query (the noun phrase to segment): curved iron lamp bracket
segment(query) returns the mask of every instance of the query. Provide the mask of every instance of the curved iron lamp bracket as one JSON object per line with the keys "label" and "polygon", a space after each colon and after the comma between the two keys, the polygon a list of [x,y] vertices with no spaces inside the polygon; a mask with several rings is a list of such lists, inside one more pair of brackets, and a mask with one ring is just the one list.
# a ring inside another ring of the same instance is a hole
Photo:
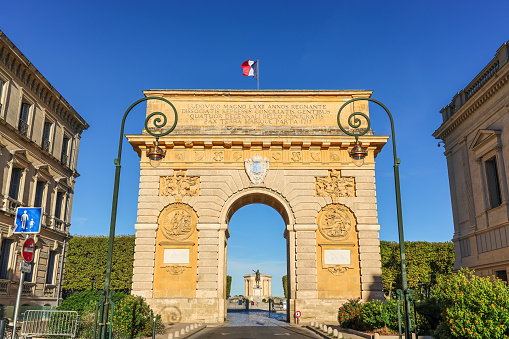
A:
{"label": "curved iron lamp bracket", "polygon": [[173,125],[166,131],[162,133],[155,133],[151,131],[148,127],[148,123],[152,117],[157,116],[154,120],[154,125],[156,128],[160,128],[164,127],[167,123],[167,119],[166,115],[161,112],[154,112],[147,116],[145,123],[145,129],[147,133],[155,137],[158,142],[159,137],[168,135],[170,133],[174,130],[177,124],[178,120],[178,116],[177,111],[173,104],[169,100],[159,97],[147,97],[138,100],[131,105],[127,110],[124,115],[122,121],[120,133],[120,138],[118,156],[115,160],[115,164],[120,165],[121,154],[124,129],[125,120],[130,111],[137,105],[142,102],[150,100],[159,100],[163,101],[171,106],[175,115],[175,119]]}
{"label": "curved iron lamp bracket", "polygon": [[[395,163],[399,163],[399,159],[397,159],[396,151],[396,147],[394,125],[393,119],[392,115],[385,105],[377,100],[370,98],[355,98],[349,100],[342,105],[338,112],[337,117],[337,123],[342,132],[343,132],[347,135],[355,137],[356,142],[358,142],[358,137],[366,134],[370,129],[370,125],[371,123],[369,117],[365,113],[359,112],[352,112],[348,118],[348,126],[354,129],[353,131],[345,129],[341,124],[340,117],[343,109],[348,105],[354,102],[363,100],[373,102],[379,105],[385,110],[389,117],[391,125],[391,132],[393,148],[394,160]],[[367,122],[367,126],[361,128],[362,121],[361,116]]]}

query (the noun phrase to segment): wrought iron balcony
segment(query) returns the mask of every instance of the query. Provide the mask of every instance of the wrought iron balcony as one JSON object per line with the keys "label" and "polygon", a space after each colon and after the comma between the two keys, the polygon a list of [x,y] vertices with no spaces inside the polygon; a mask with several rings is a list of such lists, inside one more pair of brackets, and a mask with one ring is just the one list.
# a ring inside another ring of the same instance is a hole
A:
{"label": "wrought iron balcony", "polygon": [[28,126],[27,122],[23,121],[24,120],[19,120],[18,128],[19,132],[26,136],[28,135]]}
{"label": "wrought iron balcony", "polygon": [[68,164],[68,159],[67,154],[62,154],[61,157],[61,164],[65,166],[69,165]]}
{"label": "wrought iron balcony", "polygon": [[42,143],[42,147],[45,151],[49,152],[50,150],[51,143],[49,139],[43,139]]}
{"label": "wrought iron balcony", "polygon": [[22,296],[33,296],[34,294],[35,287],[35,283],[29,282],[23,282],[22,289]]}

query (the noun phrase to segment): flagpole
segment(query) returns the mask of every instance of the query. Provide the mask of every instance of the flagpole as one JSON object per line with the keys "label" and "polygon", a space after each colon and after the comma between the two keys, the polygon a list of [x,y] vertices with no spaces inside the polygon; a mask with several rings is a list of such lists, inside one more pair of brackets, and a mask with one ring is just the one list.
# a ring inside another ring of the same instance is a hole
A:
{"label": "flagpole", "polygon": [[257,90],[259,90],[259,66],[260,64],[258,59],[257,62],[257,66],[258,64],[257,71]]}

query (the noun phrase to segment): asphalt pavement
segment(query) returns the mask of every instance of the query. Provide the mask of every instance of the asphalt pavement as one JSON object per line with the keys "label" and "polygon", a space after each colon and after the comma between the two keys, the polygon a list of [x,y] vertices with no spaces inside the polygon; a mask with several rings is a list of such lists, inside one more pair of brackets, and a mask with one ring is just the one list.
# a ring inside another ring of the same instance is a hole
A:
{"label": "asphalt pavement", "polygon": [[220,327],[209,327],[187,338],[190,339],[213,339],[217,338],[232,339],[257,339],[280,338],[315,339],[323,339],[321,337],[306,329],[307,328],[292,326],[244,326],[234,327],[222,326]]}
{"label": "asphalt pavement", "polygon": [[286,323],[286,312],[275,313],[257,309],[253,309],[247,312],[245,311],[229,311],[227,315],[227,320],[222,326],[216,327],[209,327],[193,335],[188,337],[188,339],[209,339],[213,338],[236,339],[251,339],[258,338],[262,339],[275,338],[289,338],[316,339],[321,337],[315,334],[304,327],[292,325]]}

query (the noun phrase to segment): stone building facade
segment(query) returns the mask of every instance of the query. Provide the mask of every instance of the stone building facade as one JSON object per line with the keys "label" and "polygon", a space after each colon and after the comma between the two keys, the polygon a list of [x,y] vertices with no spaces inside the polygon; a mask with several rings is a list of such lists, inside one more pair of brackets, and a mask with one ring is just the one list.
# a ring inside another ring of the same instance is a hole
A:
{"label": "stone building facade", "polygon": [[258,284],[256,281],[256,274],[250,274],[244,276],[245,288],[244,297],[252,301],[262,301],[262,299],[267,299],[271,297],[271,284],[272,276],[264,274],[260,274],[260,281]]}
{"label": "stone building facade", "polygon": [[[146,96],[170,100],[178,114],[178,124],[173,132],[159,139],[160,146],[167,152],[159,167],[151,168],[146,152],[156,141],[150,134],[128,135],[128,140],[141,158],[140,183],[132,293],[143,296],[164,321],[200,321],[210,323],[223,322],[226,316],[226,266],[230,219],[237,210],[246,205],[256,203],[268,205],[278,211],[285,223],[284,235],[287,245],[288,307],[289,321],[295,322],[294,314],[297,309],[302,313],[301,322],[322,321],[336,321],[338,307],[349,298],[383,299],[375,183],[375,157],[389,138],[368,133],[359,140],[369,153],[362,168],[355,166],[349,154],[356,140],[340,132],[336,122],[337,113],[342,104],[353,98],[371,96],[369,91],[312,91],[152,90],[144,92]],[[147,116],[153,112],[160,112],[168,118],[168,126],[174,122],[174,111],[167,103],[155,99],[147,101]],[[358,101],[345,108],[348,113],[357,112],[369,113],[368,102]]]}
{"label": "stone building facade", "polygon": [[481,276],[495,275],[506,281],[509,268],[509,193],[507,180],[509,175],[509,43],[504,43],[496,52],[495,56],[481,72],[463,89],[454,96],[452,102],[441,110],[444,123],[434,132],[433,137],[443,140],[447,161],[454,223],[455,269],[466,267],[473,269]]}
{"label": "stone building facade", "polygon": [[36,244],[35,258],[32,267],[32,273],[26,274],[23,286],[21,303],[28,305],[57,305],[59,298],[63,273],[65,251],[70,238],[69,229],[75,179],[79,176],[76,170],[77,158],[81,133],[89,127],[85,121],[4,34],[0,30],[0,176],[1,180],[0,205],[0,304],[5,306],[14,305],[19,284],[22,237],[13,233],[15,207],[44,207],[41,233],[35,236]]}

